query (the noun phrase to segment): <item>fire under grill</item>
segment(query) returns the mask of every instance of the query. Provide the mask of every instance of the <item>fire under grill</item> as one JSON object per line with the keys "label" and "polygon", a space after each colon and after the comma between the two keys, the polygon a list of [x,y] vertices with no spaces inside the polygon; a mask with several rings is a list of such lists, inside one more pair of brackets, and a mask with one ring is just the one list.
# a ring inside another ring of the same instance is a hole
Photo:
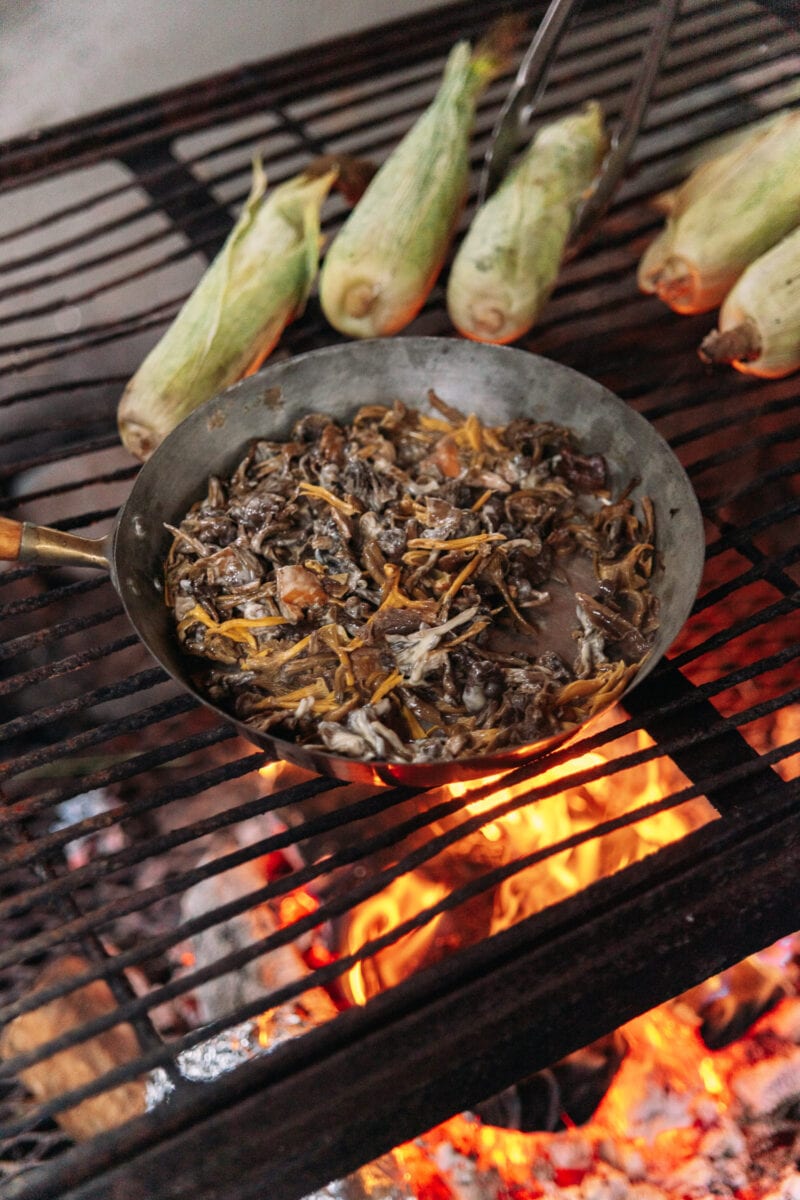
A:
{"label": "fire under grill", "polygon": [[[685,0],[625,185],[589,246],[567,265],[543,319],[524,344],[600,380],[657,425],[688,469],[708,532],[706,576],[691,618],[668,657],[609,719],[542,761],[468,794],[354,787],[272,763],[176,687],[140,646],[105,575],[11,567],[0,573],[2,736],[0,1020],[8,1032],[27,1014],[39,1032],[24,1044],[2,1038],[0,1194],[17,1197],[250,1197],[295,1200],[582,1046],[800,926],[798,762],[798,377],[767,382],[704,369],[695,352],[713,317],[679,317],[636,289],[635,264],[661,220],[647,200],[683,177],[706,141],[799,101],[800,37],[777,15],[747,0]],[[248,189],[251,158],[259,153],[274,184],[319,154],[344,151],[380,162],[432,96],[453,41],[482,34],[492,17],[517,5],[463,3],[162,94],[0,146],[4,212],[0,269],[0,513],[96,535],[108,528],[137,471],[118,443],[114,414],[121,389],[222,242]],[[586,8],[565,40],[540,109],[543,118],[597,97],[613,122],[634,74],[655,7],[601,2]],[[64,1113],[99,1094],[132,1120],[74,1142]],[[277,358],[338,341],[313,300],[276,350]],[[476,172],[511,76],[493,86],[479,110],[472,161]],[[37,1094],[30,1082],[77,1058],[101,1067],[69,1078],[68,1094]],[[409,333],[452,336],[439,284]],[[337,228],[347,208],[337,197],[326,211],[326,234]],[[508,831],[528,819],[536,826],[519,842]],[[417,901],[404,907],[397,898],[413,883]]]}

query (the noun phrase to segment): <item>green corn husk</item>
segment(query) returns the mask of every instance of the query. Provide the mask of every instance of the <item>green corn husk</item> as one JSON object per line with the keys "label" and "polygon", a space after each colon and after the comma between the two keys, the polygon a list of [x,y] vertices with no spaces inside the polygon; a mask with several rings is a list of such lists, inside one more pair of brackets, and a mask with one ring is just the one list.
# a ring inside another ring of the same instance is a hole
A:
{"label": "green corn husk", "polygon": [[707,336],[699,350],[702,360],[713,363],[729,363],[741,372],[767,378],[781,378],[800,369],[800,228],[798,228],[750,265],[743,273],[723,302],[719,315],[717,329]]}
{"label": "green corn husk", "polygon": [[581,110],[542,128],[527,151],[475,216],[453,262],[447,290],[447,305],[452,322],[463,335],[475,340],[501,344],[518,339],[533,326],[554,287],[577,211],[609,147],[600,106],[592,101]]}
{"label": "green corn husk", "polygon": [[[712,162],[722,163],[729,153],[737,149],[756,134],[766,131],[792,111],[790,107],[785,107],[747,124],[712,137],[698,145],[687,148],[679,157],[677,166],[686,181],[690,177],[698,182],[698,187],[703,186],[703,175],[699,169]],[[683,186],[679,185],[670,188],[651,198],[648,203],[666,216],[673,212],[677,198]],[[795,79],[788,88],[787,100],[793,103],[800,101],[800,79]]]}
{"label": "green corn husk", "polygon": [[675,193],[666,226],[641,261],[637,278],[642,291],[656,294],[678,313],[706,312],[720,304],[744,269],[800,223],[800,111],[792,111],[764,127],[759,125],[749,137],[721,157],[702,164]]}
{"label": "green corn husk", "polygon": [[128,384],[118,406],[118,425],[123,444],[138,458],[144,460],[182,419],[213,395],[258,368],[276,344],[286,326],[302,311],[317,274],[320,244],[320,209],[338,172],[333,168],[320,175],[310,170],[287,181],[266,196],[266,177],[259,162],[254,165],[251,195],[225,244],[170,326]]}
{"label": "green corn husk", "polygon": [[448,58],[440,88],[427,109],[386,160],[326,252],[320,275],[320,299],[324,314],[334,328],[352,337],[388,336],[400,330],[416,316],[432,288],[441,269],[466,200],[469,171],[469,142],[478,97],[506,64],[507,48],[502,37],[497,43],[491,36],[473,52],[466,41],[455,44]]}

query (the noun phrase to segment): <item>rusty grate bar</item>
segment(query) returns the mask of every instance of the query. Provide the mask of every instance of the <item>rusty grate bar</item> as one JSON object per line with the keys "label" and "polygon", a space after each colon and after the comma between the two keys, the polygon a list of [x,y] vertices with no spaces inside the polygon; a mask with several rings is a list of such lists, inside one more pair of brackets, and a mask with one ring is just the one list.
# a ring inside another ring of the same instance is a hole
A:
{"label": "rusty grate bar", "polygon": [[[717,805],[721,819],[636,866],[445,961],[279,1052],[191,1095],[172,1112],[109,1136],[121,1172],[196,1137],[201,1114],[223,1126],[254,1089],[282,1098],[302,1123],[293,1073],[315,1081],[312,1109],[347,1124],[334,1172],[354,1160],[349,1140],[360,1119],[334,1082],[338,1054],[359,1057],[370,1111],[386,1115],[391,1132],[368,1130],[364,1154],[435,1121],[437,1112],[475,1099],[455,1051],[443,1065],[452,1030],[433,1021],[438,1040],[403,1117],[380,1089],[366,1049],[391,1062],[398,1032],[423,1050],[423,1009],[449,1000],[454,1048],[470,1015],[489,1026],[486,1003],[512,962],[541,1001],[562,1010],[547,983],[568,944],[591,960],[604,946],[640,954],[630,913],[643,914],[664,946],[681,946],[680,964],[639,977],[635,994],[624,972],[613,998],[599,990],[583,1013],[582,1032],[615,1021],[649,995],[704,971],[800,915],[776,874],[797,836],[797,784],[778,773],[800,748],[791,730],[764,743],[751,730],[798,705],[796,621],[800,551],[788,531],[798,512],[794,381],[746,381],[730,372],[702,375],[693,354],[712,317],[679,319],[635,290],[633,267],[659,221],[644,200],[681,177],[686,154],[708,138],[799,99],[792,93],[800,38],[747,0],[687,0],[630,177],[593,244],[571,264],[528,345],[599,378],[657,424],[691,472],[709,528],[707,583],[674,654],[631,694],[627,720],[582,738],[517,774],[528,790],[505,809],[669,755],[691,780],[650,807],[660,813],[704,793]],[[265,762],[187,696],[164,695],[164,672],[128,658],[136,643],[106,579],[45,578],[30,567],[0,573],[7,643],[0,647],[0,694],[11,706],[2,729],[10,794],[0,828],[17,839],[3,857],[29,880],[0,897],[0,921],[20,935],[0,948],[0,967],[11,980],[0,1009],[6,1020],[76,986],[73,980],[33,999],[21,985],[35,962],[83,941],[90,979],[107,980],[119,1008],[50,1045],[78,1045],[98,1029],[132,1019],[142,1032],[140,1059],[77,1092],[11,1120],[9,1137],[53,1138],[44,1121],[74,1102],[175,1056],[226,1026],[319,984],[332,984],[348,967],[481,894],[537,859],[642,819],[642,808],[479,876],[369,944],[207,1027],[185,1030],[168,1046],[151,1030],[150,1015],[159,1003],[302,936],[472,835],[489,817],[461,813],[461,801],[428,801],[424,793],[380,792],[334,804],[339,783],[316,779],[271,794],[237,795],[219,811],[169,827],[169,813],[249,775]],[[185,280],[87,322],[76,334],[55,334],[48,323],[63,302],[89,304],[216,249],[246,188],[252,150],[260,143],[274,183],[292,173],[299,157],[340,146],[381,157],[434,91],[444,54],[458,35],[481,32],[505,3],[473,1],[311,51],[302,73],[294,56],[239,71],[1,148],[0,164],[15,164],[17,185],[115,159],[134,174],[118,186],[105,182],[80,206],[67,201],[1,235],[0,298],[17,304],[3,343],[17,355],[0,372],[19,389],[0,400],[0,429],[2,512],[65,497],[58,525],[77,530],[114,517],[104,497],[93,504],[80,489],[132,479],[136,468],[92,469],[117,443],[112,412],[136,336],[161,330],[185,295]],[[580,102],[594,86],[614,118],[649,23],[650,7],[609,3],[580,17],[540,110],[545,117]],[[131,995],[124,973],[260,901],[274,901],[305,884],[323,891],[321,910],[194,973],[156,980],[146,996]],[[123,918],[149,915],[193,885],[267,853],[291,853],[293,870],[203,916],[159,924],[109,957],[103,940]],[[57,1139],[60,1163],[36,1172],[21,1193],[97,1200],[113,1163],[92,1145],[65,1154]],[[293,1200],[302,1192],[272,1133],[240,1120],[243,1156],[260,1166],[274,1200]],[[261,817],[266,827],[258,839],[204,863],[191,856],[203,839]],[[303,318],[286,333],[284,351],[294,353],[336,340],[313,298]],[[131,839],[69,870],[66,853],[77,838],[134,827]],[[753,899],[748,931],[718,925],[732,879],[747,878]],[[538,771],[600,747],[611,753],[604,764],[543,786]],[[109,789],[110,808],[57,828],[60,806],[93,789]],[[511,1078],[514,1055],[490,1037],[482,1054],[487,1082]],[[502,100],[507,78],[491,88],[478,114],[473,167]],[[419,318],[425,332],[450,334],[439,284]],[[500,988],[509,1039],[530,1037],[529,1020]],[[324,893],[326,872],[358,868],[366,872],[346,894]],[[615,741],[644,728],[656,745],[615,755]],[[138,868],[176,860],[156,885],[132,886]],[[303,850],[329,833],[339,838],[329,859],[304,861]],[[689,948],[681,924],[687,900],[701,928]],[[72,410],[85,391],[102,402],[84,422]],[[115,354],[114,369],[82,364],[106,345]],[[178,1196],[188,1183],[162,1170],[156,1185]],[[125,676],[108,684],[94,674],[105,662]],[[61,692],[42,701],[39,690],[51,673]],[[286,807],[303,814],[298,824],[276,824]],[[576,1028],[560,1028],[561,1043],[581,1044]],[[153,233],[146,222],[160,212],[170,221]],[[130,707],[120,716],[101,707],[124,699]],[[197,1197],[211,1200],[206,1178],[197,1178]],[[741,645],[757,646],[751,661],[736,658]],[[65,921],[37,920],[62,905]],[[48,469],[64,464],[70,477],[50,479]],[[310,1154],[318,1185],[326,1169]],[[232,1200],[240,1195],[239,1179],[228,1179]],[[15,1065],[46,1057],[44,1046]],[[191,142],[213,130],[213,145]]]}

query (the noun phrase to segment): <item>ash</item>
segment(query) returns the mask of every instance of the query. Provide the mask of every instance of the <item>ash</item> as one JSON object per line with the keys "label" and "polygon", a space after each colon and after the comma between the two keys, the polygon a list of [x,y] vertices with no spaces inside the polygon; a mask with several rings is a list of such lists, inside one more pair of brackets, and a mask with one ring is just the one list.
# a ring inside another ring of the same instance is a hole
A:
{"label": "ash", "polygon": [[[259,1045],[257,1026],[250,1022],[245,1022],[230,1029],[181,1053],[176,1060],[176,1066],[181,1076],[188,1081],[196,1083],[210,1082],[272,1048],[276,1043],[267,1048]],[[148,1111],[168,1100],[176,1087],[162,1068],[156,1068],[148,1077],[146,1084],[146,1106]]]}

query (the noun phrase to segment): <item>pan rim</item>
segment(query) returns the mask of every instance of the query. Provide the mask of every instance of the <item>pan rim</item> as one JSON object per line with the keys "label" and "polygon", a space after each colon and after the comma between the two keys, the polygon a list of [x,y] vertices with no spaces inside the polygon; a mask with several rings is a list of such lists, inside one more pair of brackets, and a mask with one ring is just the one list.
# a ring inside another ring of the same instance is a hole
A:
{"label": "pan rim", "polygon": [[[339,342],[266,364],[259,372],[229,387],[197,408],[174,429],[143,466],[117,518],[111,558],[115,581],[126,612],[143,643],[166,672],[207,708],[236,729],[243,738],[276,758],[294,763],[320,774],[356,782],[437,786],[454,778],[477,779],[530,762],[577,735],[611,706],[606,706],[586,722],[537,742],[508,747],[499,752],[478,757],[419,762],[400,760],[349,759],[322,749],[317,750],[271,735],[262,735],[206,697],[182,671],[173,668],[150,638],[137,613],[141,596],[131,592],[118,568],[119,537],[125,533],[169,453],[166,447],[188,439],[193,428],[225,421],[225,413],[257,394],[264,395],[279,384],[283,376],[324,367],[325,362],[347,355],[366,360],[397,356],[478,356],[525,365],[530,372],[543,371],[570,380],[608,410],[616,411],[631,432],[639,431],[669,464],[673,481],[680,491],[684,508],[682,517],[692,528],[691,538],[705,549],[701,509],[689,477],[667,442],[649,420],[599,382],[569,366],[519,347],[487,345],[453,337],[402,336]],[[701,583],[705,553],[698,555],[681,589],[683,600],[672,615],[670,639],[646,659],[616,701],[620,700],[647,677],[666,654],[688,618]],[[213,463],[198,476],[197,492],[201,495],[213,470]]]}

